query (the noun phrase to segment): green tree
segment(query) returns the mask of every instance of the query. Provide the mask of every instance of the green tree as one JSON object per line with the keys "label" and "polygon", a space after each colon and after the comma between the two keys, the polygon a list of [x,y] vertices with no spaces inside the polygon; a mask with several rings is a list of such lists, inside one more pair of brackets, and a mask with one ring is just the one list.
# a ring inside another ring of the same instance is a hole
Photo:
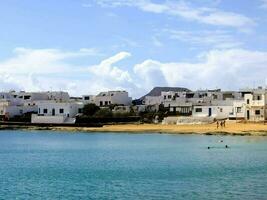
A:
{"label": "green tree", "polygon": [[97,117],[102,118],[108,118],[113,116],[113,115],[112,111],[108,108],[103,108],[99,110],[95,113],[96,114],[93,116]]}
{"label": "green tree", "polygon": [[100,110],[100,108],[96,105],[92,103],[88,104],[86,104],[83,109],[83,115],[88,116],[93,116],[96,112]]}

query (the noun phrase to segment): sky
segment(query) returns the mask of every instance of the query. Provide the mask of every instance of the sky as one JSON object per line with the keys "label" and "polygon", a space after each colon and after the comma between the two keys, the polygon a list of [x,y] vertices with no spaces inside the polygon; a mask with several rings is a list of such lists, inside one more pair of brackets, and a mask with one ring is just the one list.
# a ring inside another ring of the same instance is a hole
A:
{"label": "sky", "polygon": [[68,91],[72,96],[88,94],[96,94],[101,91],[112,90],[127,90],[133,98],[137,98],[143,95],[156,86],[186,87],[192,90],[220,88],[224,90],[235,90],[260,86],[265,86],[267,82],[267,0],[138,0],[9,0],[0,2],[0,91],[18,90],[37,91],[60,90]]}

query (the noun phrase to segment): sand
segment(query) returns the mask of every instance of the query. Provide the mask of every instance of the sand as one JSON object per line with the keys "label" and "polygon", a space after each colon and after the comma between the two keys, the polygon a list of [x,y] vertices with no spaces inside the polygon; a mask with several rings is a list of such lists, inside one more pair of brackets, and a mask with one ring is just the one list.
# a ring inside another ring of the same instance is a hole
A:
{"label": "sand", "polygon": [[106,125],[102,127],[98,128],[88,128],[66,127],[56,127],[52,129],[56,130],[80,131],[99,132],[115,132],[138,133],[162,133],[185,134],[201,134],[214,135],[218,134],[237,135],[252,135],[267,136],[267,124],[265,125],[262,123],[244,123],[228,122],[224,128],[219,127],[218,129],[216,124],[196,125],[172,125],[150,124],[135,124],[113,125]]}
{"label": "sand", "polygon": [[66,131],[72,131],[95,132],[113,132],[136,133],[158,133],[181,134],[197,134],[216,135],[220,134],[221,135],[248,135],[263,136],[267,136],[267,124],[259,123],[246,123],[226,122],[226,127],[221,128],[220,126],[218,129],[216,124],[194,125],[172,125],[150,124],[134,124],[112,125],[106,125],[102,127],[98,127],[96,128],[92,127],[88,128],[84,127],[28,127],[6,127],[2,126],[1,129],[16,129],[39,130],[43,130]]}

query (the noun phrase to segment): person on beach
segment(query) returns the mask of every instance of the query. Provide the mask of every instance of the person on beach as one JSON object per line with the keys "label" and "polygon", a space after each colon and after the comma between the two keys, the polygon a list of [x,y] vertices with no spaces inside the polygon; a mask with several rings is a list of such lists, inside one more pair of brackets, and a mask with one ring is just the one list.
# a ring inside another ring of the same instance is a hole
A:
{"label": "person on beach", "polygon": [[223,126],[223,121],[221,121],[220,123],[221,129]]}
{"label": "person on beach", "polygon": [[219,121],[217,119],[217,130],[219,127]]}
{"label": "person on beach", "polygon": [[226,121],[224,119],[223,123],[223,127],[225,127]]}

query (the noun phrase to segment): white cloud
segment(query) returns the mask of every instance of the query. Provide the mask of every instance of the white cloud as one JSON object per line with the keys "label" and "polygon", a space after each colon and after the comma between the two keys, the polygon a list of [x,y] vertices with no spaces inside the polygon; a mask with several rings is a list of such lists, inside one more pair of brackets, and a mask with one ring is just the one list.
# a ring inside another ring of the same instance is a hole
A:
{"label": "white cloud", "polygon": [[148,12],[159,14],[161,13],[164,14],[181,17],[187,20],[194,21],[201,23],[219,26],[226,26],[238,28],[246,29],[256,24],[252,19],[241,14],[236,13],[232,12],[228,12],[213,8],[205,7],[194,7],[188,3],[185,3],[185,1],[166,1],[163,3],[154,3],[150,0],[95,0],[99,5],[104,6],[117,7],[124,6],[128,6],[135,7],[143,11]]}
{"label": "white cloud", "polygon": [[147,60],[135,66],[134,70],[137,76],[141,78],[147,88],[155,86],[155,83],[162,83],[166,82],[166,85],[171,86],[185,86],[193,89],[221,87],[225,89],[237,89],[241,87],[253,86],[253,84],[264,84],[267,76],[267,52],[256,52],[240,49],[233,49],[229,50],[213,50],[202,56],[200,61],[196,63],[184,63],[180,62],[163,63],[153,60]]}
{"label": "white cloud", "polygon": [[[265,84],[267,71],[267,52],[252,51],[241,49],[232,49],[212,50],[203,54],[198,58],[198,62],[161,62],[157,60],[148,59],[133,66],[124,66],[126,60],[132,55],[128,52],[120,52],[99,62],[99,64],[88,66],[81,66],[68,61],[69,57],[78,59],[82,56],[88,55],[81,50],[74,52],[66,52],[58,50],[36,49],[16,49],[14,57],[4,61],[0,62],[0,86],[2,90],[19,89],[31,91],[48,90],[60,90],[58,89],[69,91],[71,95],[94,94],[106,90],[116,90],[121,89],[128,90],[132,96],[139,97],[155,86],[180,86],[187,87],[191,89],[220,87],[224,89],[237,89],[243,87]],[[9,68],[7,63],[11,63],[15,69]]]}
{"label": "white cloud", "polygon": [[84,56],[88,56],[97,55],[97,51],[94,49],[80,49],[79,51],[73,52],[64,51],[57,49],[35,49],[19,48],[15,48],[13,52],[14,56],[10,58],[0,62],[0,84],[1,88],[6,90],[13,89],[18,89],[34,91],[43,90],[49,90],[51,86],[55,86],[55,89],[60,89],[60,88],[58,83],[53,83],[52,76],[56,77],[79,72],[81,69],[77,66],[69,64],[66,60],[69,59],[76,59]]}
{"label": "white cloud", "polygon": [[190,31],[184,31],[168,29],[165,29],[164,32],[167,32],[170,36],[171,39],[173,39],[188,43],[194,46],[195,47],[210,47],[214,48],[225,49],[234,48],[242,46],[242,43],[238,41],[238,39],[233,36],[233,34],[228,31],[223,31],[219,30],[215,31],[196,31],[198,32]]}
{"label": "white cloud", "polygon": [[68,52],[56,49],[33,49],[19,48],[15,48],[14,51],[15,57],[11,58],[0,63],[0,72],[5,73],[24,74],[35,73],[40,74],[47,73],[45,74],[54,73],[59,73],[63,71],[67,71],[72,70],[70,66],[64,61],[65,59],[76,58],[83,56],[89,56],[97,54],[96,50],[92,49],[87,49],[83,48],[76,52]]}
{"label": "white cloud", "polygon": [[102,79],[102,80],[106,81],[110,81],[110,80],[119,82],[130,81],[131,81],[131,78],[128,72],[122,70],[118,67],[112,65],[126,58],[131,56],[131,54],[127,52],[121,52],[117,54],[116,55],[104,60],[98,65],[96,65],[89,67],[89,72],[93,74],[95,76],[99,78],[98,80]]}

